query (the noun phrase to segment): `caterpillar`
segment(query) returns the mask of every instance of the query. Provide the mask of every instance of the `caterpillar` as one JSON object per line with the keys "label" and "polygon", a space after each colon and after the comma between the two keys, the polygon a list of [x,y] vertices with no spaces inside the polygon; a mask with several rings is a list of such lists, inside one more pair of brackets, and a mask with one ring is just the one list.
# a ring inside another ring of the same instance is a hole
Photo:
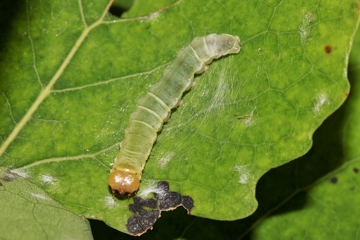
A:
{"label": "caterpillar", "polygon": [[197,37],[191,41],[191,43],[179,51],[174,61],[165,69],[161,78],[157,84],[151,86],[148,93],[138,101],[136,109],[130,116],[129,124],[125,131],[125,136],[120,145],[120,151],[114,160],[114,164],[108,179],[108,184],[114,194],[127,195],[131,195],[139,188],[141,175],[154,143],[157,137],[157,133],[162,129],[163,123],[169,119],[171,109],[177,107],[181,100],[183,93],[191,88],[194,83],[194,74],[199,74],[207,70],[208,66],[212,61],[225,55],[238,53],[240,50],[240,40],[238,36],[234,36],[227,34],[212,34],[205,36]]}

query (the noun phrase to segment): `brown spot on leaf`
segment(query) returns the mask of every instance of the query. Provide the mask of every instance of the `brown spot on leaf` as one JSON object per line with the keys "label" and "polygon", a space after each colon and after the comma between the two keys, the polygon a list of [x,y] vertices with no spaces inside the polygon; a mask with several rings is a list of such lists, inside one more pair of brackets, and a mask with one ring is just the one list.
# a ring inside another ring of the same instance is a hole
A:
{"label": "brown spot on leaf", "polygon": [[327,44],[324,48],[324,50],[326,54],[330,54],[331,53],[333,49],[332,46],[328,45]]}
{"label": "brown spot on leaf", "polygon": [[249,115],[245,115],[243,116],[237,116],[237,119],[247,119],[251,117]]}
{"label": "brown spot on leaf", "polygon": [[356,173],[356,175],[359,171],[359,169],[357,168],[353,168],[354,173]]}
{"label": "brown spot on leaf", "polygon": [[7,169],[4,173],[4,175],[0,178],[3,180],[7,182],[10,182],[16,179],[16,175],[11,172],[8,170]]}
{"label": "brown spot on leaf", "polygon": [[333,177],[330,179],[331,183],[336,184],[338,182],[338,178],[337,177]]}

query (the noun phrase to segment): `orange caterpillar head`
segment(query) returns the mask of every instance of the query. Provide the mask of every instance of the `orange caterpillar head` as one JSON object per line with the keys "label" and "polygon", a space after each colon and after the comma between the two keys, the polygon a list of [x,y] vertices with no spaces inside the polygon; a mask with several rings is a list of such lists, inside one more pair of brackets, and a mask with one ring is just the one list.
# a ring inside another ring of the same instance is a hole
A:
{"label": "orange caterpillar head", "polygon": [[134,192],[139,188],[140,181],[137,175],[134,173],[122,170],[115,170],[110,174],[108,179],[108,183],[111,188],[113,193],[117,193],[121,195],[130,195]]}

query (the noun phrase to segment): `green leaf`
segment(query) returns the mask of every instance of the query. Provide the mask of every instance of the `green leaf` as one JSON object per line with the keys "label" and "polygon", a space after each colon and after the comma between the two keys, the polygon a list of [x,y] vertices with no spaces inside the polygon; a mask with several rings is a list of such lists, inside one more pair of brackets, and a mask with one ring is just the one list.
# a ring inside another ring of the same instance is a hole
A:
{"label": "green leaf", "polygon": [[[347,0],[340,3],[304,1],[243,2],[235,1],[180,1],[142,17],[135,8],[128,13],[131,18],[118,19],[106,14],[109,1],[43,2],[32,0],[20,6],[12,23],[12,30],[8,32],[6,45],[2,44],[0,83],[1,99],[1,131],[0,164],[26,177],[71,210],[89,217],[103,220],[116,229],[127,232],[126,223],[132,213],[127,209],[133,199],[113,200],[107,185],[107,178],[112,162],[118,151],[130,114],[134,110],[137,100],[147,92],[148,86],[157,82],[163,70],[174,58],[178,50],[189,43],[194,37],[214,33],[228,33],[240,36],[242,47],[241,53],[215,61],[205,73],[196,77],[197,86],[184,96],[184,104],[175,111],[159,136],[143,174],[139,195],[143,194],[160,180],[168,180],[171,190],[192,197],[195,207],[191,210],[192,215],[221,220],[235,220],[251,215],[257,207],[255,188],[261,176],[271,169],[286,163],[306,153],[311,146],[313,131],[347,98],[349,86],[346,76],[347,60],[358,18],[357,4],[353,1]],[[52,176],[53,183],[44,182],[43,176]]]}
{"label": "green leaf", "polygon": [[[265,239],[270,230],[275,239],[285,239],[290,237],[294,239],[310,238],[315,239],[355,239],[358,235],[358,217],[356,213],[360,211],[360,193],[359,189],[360,179],[359,169],[360,151],[359,147],[360,137],[359,131],[360,121],[360,87],[359,83],[360,77],[360,31],[358,31],[351,54],[348,72],[351,85],[351,91],[348,99],[342,107],[321,126],[314,136],[314,146],[308,154],[296,161],[287,168],[296,178],[291,181],[293,185],[291,194],[289,194],[290,199],[272,207],[264,221],[254,229],[254,236]],[[301,211],[295,211],[300,207]],[[282,226],[279,232],[278,226]]]}
{"label": "green leaf", "polygon": [[[350,94],[344,105],[325,121],[315,133],[313,147],[306,155],[280,167],[271,170],[262,177],[257,185],[256,196],[260,206],[253,215],[245,219],[234,221],[217,221],[190,216],[186,216],[185,211],[175,211],[171,213],[164,214],[156,224],[154,230],[144,235],[142,239],[250,239],[355,239],[358,234],[358,215],[360,202],[359,183],[360,168],[359,161],[360,151],[359,147],[360,137],[359,131],[360,121],[360,54],[360,31],[357,32],[350,56],[348,72],[351,88]],[[95,238],[104,239],[109,236],[127,239],[124,235],[93,221],[92,226]]]}
{"label": "green leaf", "polygon": [[3,168],[0,168],[0,222],[0,230],[2,239],[81,239],[92,239],[90,225],[86,219],[71,212],[52,199],[41,189],[37,186]]}

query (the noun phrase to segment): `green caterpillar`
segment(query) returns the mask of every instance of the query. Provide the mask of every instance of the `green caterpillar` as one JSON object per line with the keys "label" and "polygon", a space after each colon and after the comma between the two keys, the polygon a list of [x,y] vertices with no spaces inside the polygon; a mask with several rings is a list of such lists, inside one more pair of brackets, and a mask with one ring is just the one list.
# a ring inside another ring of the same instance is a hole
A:
{"label": "green caterpillar", "polygon": [[117,193],[121,195],[130,195],[136,191],[139,187],[141,175],[154,143],[157,137],[157,133],[161,130],[164,122],[169,118],[171,109],[175,107],[180,103],[183,93],[188,90],[193,86],[194,74],[198,74],[207,70],[208,66],[213,60],[229,54],[238,53],[240,50],[240,40],[238,36],[234,36],[227,34],[212,34],[205,36],[197,37],[188,45],[179,51],[174,61],[165,69],[160,81],[156,84],[150,87],[149,91],[144,97],[139,100],[135,111],[131,114],[129,126],[125,129],[125,137],[120,146],[121,150],[115,159],[108,181],[113,193]]}

